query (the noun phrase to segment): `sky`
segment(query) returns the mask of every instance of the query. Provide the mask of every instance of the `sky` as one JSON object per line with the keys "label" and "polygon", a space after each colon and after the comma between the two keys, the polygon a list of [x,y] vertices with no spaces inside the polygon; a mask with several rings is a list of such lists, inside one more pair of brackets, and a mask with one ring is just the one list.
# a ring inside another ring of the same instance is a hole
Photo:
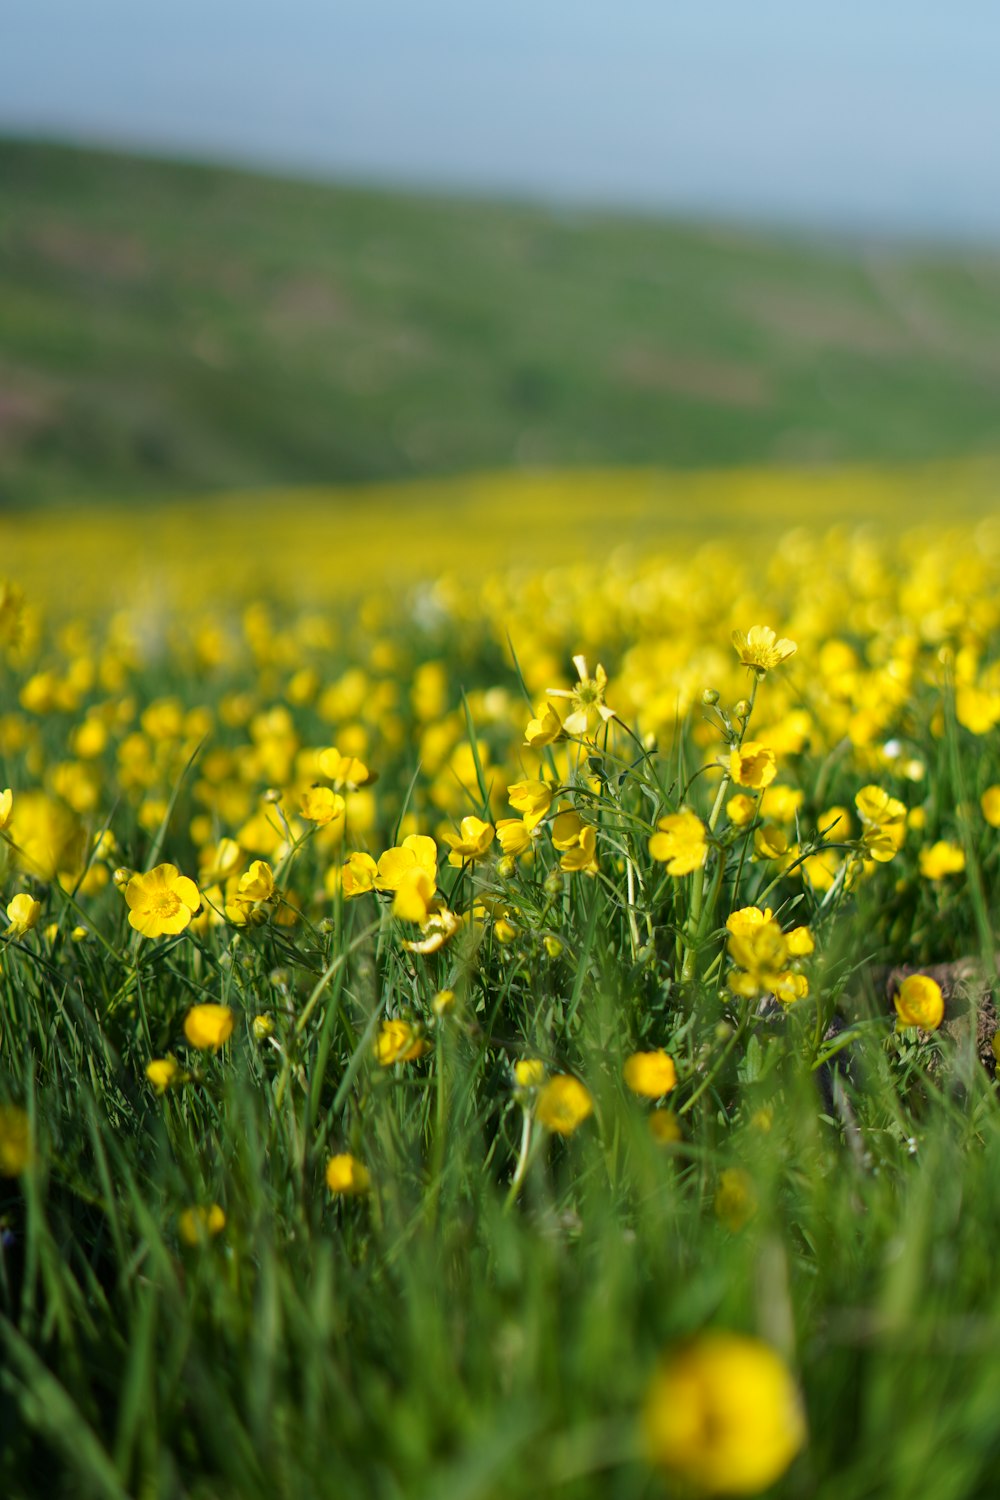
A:
{"label": "sky", "polygon": [[0,130],[251,164],[302,174],[855,230],[1000,240],[1000,2],[990,0],[704,0],[167,0],[4,0],[0,10]]}

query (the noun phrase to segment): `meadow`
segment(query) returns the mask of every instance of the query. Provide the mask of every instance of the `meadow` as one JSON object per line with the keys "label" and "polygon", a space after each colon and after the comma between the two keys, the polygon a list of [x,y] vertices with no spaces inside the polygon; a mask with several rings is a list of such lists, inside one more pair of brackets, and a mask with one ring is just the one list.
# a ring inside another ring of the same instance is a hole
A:
{"label": "meadow", "polygon": [[809,474],[503,476],[329,498],[295,490],[150,514],[139,507],[68,508],[6,528],[0,613],[5,694],[0,716],[3,946],[0,982],[0,1488],[3,1494],[235,1500],[264,1495],[482,1500],[557,1495],[577,1500],[762,1493],[805,1500],[970,1500],[995,1494],[1000,1461],[999,1139],[993,1000],[1000,799],[1000,539],[988,466]]}

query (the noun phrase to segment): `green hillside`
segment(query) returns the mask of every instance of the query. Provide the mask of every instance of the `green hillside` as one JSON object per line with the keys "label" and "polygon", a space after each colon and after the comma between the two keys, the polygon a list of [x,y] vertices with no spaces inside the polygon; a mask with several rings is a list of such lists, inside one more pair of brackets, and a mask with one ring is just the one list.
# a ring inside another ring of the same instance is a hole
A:
{"label": "green hillside", "polygon": [[347,481],[510,467],[908,461],[995,450],[1000,439],[1000,252],[824,244],[772,233],[287,181],[239,172],[18,142],[0,143],[0,500],[10,506],[57,496],[142,494],[261,484]]}

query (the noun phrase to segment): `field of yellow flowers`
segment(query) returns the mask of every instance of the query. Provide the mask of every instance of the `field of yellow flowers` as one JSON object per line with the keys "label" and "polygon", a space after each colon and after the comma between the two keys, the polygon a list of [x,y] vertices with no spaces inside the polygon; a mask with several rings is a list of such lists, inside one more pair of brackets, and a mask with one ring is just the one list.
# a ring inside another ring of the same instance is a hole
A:
{"label": "field of yellow flowers", "polygon": [[662,519],[663,490],[648,476],[561,478],[562,506],[542,484],[479,480],[434,519],[404,491],[377,518],[358,507],[234,502],[154,517],[66,514],[11,536],[0,593],[2,940],[0,989],[0,1493],[233,1500],[266,1495],[446,1499],[727,1495],[955,1500],[995,1494],[998,1459],[1000,1128],[994,1070],[1000,752],[1000,530],[980,487],[956,484],[944,526],[941,475],[844,477],[805,496],[805,479],[674,480],[685,522]]}

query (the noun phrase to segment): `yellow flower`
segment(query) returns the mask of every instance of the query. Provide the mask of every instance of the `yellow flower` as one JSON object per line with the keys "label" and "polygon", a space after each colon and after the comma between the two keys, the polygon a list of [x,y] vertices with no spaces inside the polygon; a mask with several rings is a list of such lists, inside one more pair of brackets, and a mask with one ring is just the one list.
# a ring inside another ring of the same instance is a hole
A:
{"label": "yellow flower", "polygon": [[[447,944],[462,927],[462,919],[453,912],[443,906],[435,910],[430,910],[427,915],[421,922],[421,938],[403,941],[402,946],[407,951],[423,955],[435,953]],[[417,879],[426,878],[418,873]]]}
{"label": "yellow flower", "polygon": [[740,937],[747,937],[757,928],[772,919],[773,913],[769,907],[762,910],[755,906],[750,906],[731,913],[726,922],[726,928],[730,933]]}
{"label": "yellow flower", "polygon": [[963,872],[966,865],[965,854],[961,847],[946,841],[939,841],[930,846],[919,851],[920,874],[926,879],[933,881],[939,881],[948,875]]}
{"label": "yellow flower", "polygon": [[31,1161],[32,1153],[29,1118],[24,1110],[14,1105],[0,1105],[0,1177],[15,1177],[25,1171]]}
{"label": "yellow flower", "polygon": [[645,1449],[650,1461],[669,1470],[682,1481],[708,1494],[752,1495],[768,1487],[785,1472],[806,1440],[806,1427],[799,1396],[789,1371],[776,1352],[758,1339],[724,1332],[708,1332],[673,1353],[660,1364],[649,1387],[642,1422]]}
{"label": "yellow flower", "polygon": [[302,816],[319,827],[323,827],[344,816],[346,809],[345,799],[338,793],[325,786],[312,786],[304,792],[300,800],[300,811]]}
{"label": "yellow flower", "polygon": [[26,893],[21,893],[12,898],[5,909],[8,921],[7,937],[15,938],[23,936],[36,925],[41,912],[41,903]]}
{"label": "yellow flower", "polygon": [[319,754],[319,765],[323,775],[329,778],[337,788],[343,786],[353,791],[378,779],[376,773],[371,772],[365,763],[355,756],[342,753],[334,747],[323,751]]}
{"label": "yellow flower", "polygon": [[742,746],[734,746],[730,753],[729,764],[730,775],[736,784],[758,790],[767,787],[774,780],[777,770],[776,758],[773,750],[761,742],[753,741],[745,741]]}
{"label": "yellow flower", "polygon": [[220,1205],[214,1203],[207,1207],[199,1205],[185,1210],[179,1216],[178,1225],[180,1236],[188,1246],[196,1247],[221,1233],[226,1223],[226,1216]]}
{"label": "yellow flower", "polygon": [[157,1094],[163,1094],[178,1079],[179,1067],[175,1059],[171,1057],[159,1059],[152,1059],[147,1065],[145,1071],[147,1079]]}
{"label": "yellow flower", "polygon": [[392,914],[403,921],[424,922],[428,918],[435,895],[435,882],[425,869],[414,866],[403,873],[396,888],[392,905]]}
{"label": "yellow flower", "polygon": [[770,670],[787,660],[797,649],[796,643],[786,638],[777,638],[775,632],[767,626],[754,626],[746,633],[736,630],[732,631],[732,642],[742,665],[753,671],[760,679]]}
{"label": "yellow flower", "polygon": [[145,874],[134,874],[125,888],[125,899],[130,909],[128,919],[131,926],[143,936],[154,937],[177,934],[184,930],[201,904],[201,898],[193,880],[180,874],[176,866],[164,862]]}
{"label": "yellow flower", "polygon": [[753,838],[755,855],[761,860],[782,861],[788,853],[788,838],[784,831],[775,823],[767,822],[755,830]]}
{"label": "yellow flower", "polygon": [[897,1028],[917,1027],[928,1031],[938,1029],[944,1017],[944,1001],[940,986],[929,976],[917,974],[904,979],[894,1000],[898,1018]]}
{"label": "yellow flower", "polygon": [[791,956],[787,941],[776,921],[767,920],[738,932],[731,930],[727,945],[730,955],[740,971],[731,973],[727,982],[732,992],[749,999],[768,992],[784,1004],[791,1004],[808,994],[808,984],[804,977],[790,971],[788,963]]}
{"label": "yellow flower", "polygon": [[508,818],[498,820],[496,827],[496,836],[506,857],[515,858],[526,852],[532,845],[532,832],[526,818]]}
{"label": "yellow flower", "polygon": [[545,816],[551,806],[553,794],[552,789],[547,783],[539,780],[527,780],[508,785],[507,789],[510,805],[517,811],[522,813],[525,826],[530,830]]}
{"label": "yellow flower", "polygon": [[333,1156],[328,1160],[325,1172],[326,1185],[333,1194],[345,1196],[360,1196],[370,1191],[371,1181],[369,1170],[355,1157],[349,1153],[341,1153]]}
{"label": "yellow flower", "polygon": [[669,1093],[677,1085],[677,1074],[675,1062],[663,1049],[632,1054],[624,1063],[623,1076],[626,1086],[635,1094],[649,1098],[659,1098]]}
{"label": "yellow flower", "polygon": [[545,1074],[545,1067],[543,1062],[536,1058],[525,1058],[517,1061],[514,1066],[514,1075],[517,1087],[522,1090],[528,1090],[538,1088],[544,1080]]}
{"label": "yellow flower", "polygon": [[660,1145],[667,1145],[674,1144],[681,1140],[683,1134],[680,1120],[672,1110],[665,1108],[659,1108],[652,1111],[648,1120],[648,1128],[655,1142]]}
{"label": "yellow flower", "polygon": [[1000,785],[991,785],[982,795],[980,802],[981,810],[986,821],[993,827],[1000,827]]}
{"label": "yellow flower", "polygon": [[743,793],[736,793],[726,802],[726,812],[730,822],[737,827],[746,827],[752,822],[757,810],[757,801]]}
{"label": "yellow flower", "polygon": [[381,855],[377,863],[374,885],[377,890],[384,892],[394,892],[398,889],[400,881],[407,872],[415,868],[422,868],[436,883],[437,865],[437,852],[434,840],[424,835],[412,834],[404,838],[402,845],[392,847]]}
{"label": "yellow flower", "polygon": [[197,1049],[215,1051],[222,1047],[232,1034],[235,1021],[234,1013],[228,1005],[216,1003],[203,1003],[193,1006],[188,1012],[184,1022],[184,1033],[189,1043]]}
{"label": "yellow flower", "polygon": [[427,1044],[414,1025],[404,1019],[384,1020],[374,1046],[376,1061],[385,1068],[399,1062],[407,1062],[417,1059],[427,1051]]}
{"label": "yellow flower", "polygon": [[862,839],[866,850],[872,859],[882,863],[888,863],[901,848],[906,836],[906,806],[875,785],[870,785],[860,789],[855,798],[855,803],[863,824]]}
{"label": "yellow flower", "polygon": [[739,1232],[757,1211],[757,1202],[751,1177],[741,1168],[728,1168],[721,1171],[714,1201],[714,1208],[718,1218],[733,1233]]}
{"label": "yellow flower", "polygon": [[11,789],[8,788],[0,792],[0,830],[6,829],[10,823],[13,809],[13,794]]}
{"label": "yellow flower", "polygon": [[592,876],[598,873],[599,867],[596,852],[596,829],[590,825],[583,825],[581,829],[576,843],[565,850],[560,861],[560,868],[567,872],[581,872]]}
{"label": "yellow flower", "polygon": [[705,835],[705,827],[697,815],[687,809],[658,819],[656,832],[649,838],[649,853],[653,859],[666,863],[668,874],[679,877],[701,868],[705,863],[708,851]]}
{"label": "yellow flower", "polygon": [[350,899],[373,890],[378,867],[372,856],[362,851],[355,851],[350,854],[341,867],[334,866],[328,871],[324,884],[329,895],[334,896],[340,889],[345,899]]}
{"label": "yellow flower", "polygon": [[608,679],[603,666],[597,665],[594,678],[590,678],[586,658],[582,655],[574,655],[573,660],[579,679],[573,689],[547,689],[548,696],[571,700],[571,711],[563,721],[562,728],[567,735],[583,736],[587,734],[598,718],[605,723],[615,717],[615,711],[604,703],[604,692]]}
{"label": "yellow flower", "polygon": [[461,819],[460,834],[455,834],[450,831],[443,832],[442,839],[450,846],[449,864],[460,867],[464,862],[481,860],[487,857],[496,832],[494,825],[473,816],[466,816]]}
{"label": "yellow flower", "polygon": [[530,719],[525,731],[525,745],[537,749],[554,742],[563,732],[562,722],[556,710],[550,703],[546,702],[538,710],[537,717]]}
{"label": "yellow flower", "polygon": [[584,826],[583,819],[573,810],[563,810],[558,813],[552,821],[550,830],[553,844],[557,850],[568,850],[577,844]]}
{"label": "yellow flower", "polygon": [[593,1101],[588,1091],[580,1081],[571,1075],[555,1075],[541,1088],[536,1105],[536,1118],[548,1130],[564,1135],[572,1134],[593,1111]]}

